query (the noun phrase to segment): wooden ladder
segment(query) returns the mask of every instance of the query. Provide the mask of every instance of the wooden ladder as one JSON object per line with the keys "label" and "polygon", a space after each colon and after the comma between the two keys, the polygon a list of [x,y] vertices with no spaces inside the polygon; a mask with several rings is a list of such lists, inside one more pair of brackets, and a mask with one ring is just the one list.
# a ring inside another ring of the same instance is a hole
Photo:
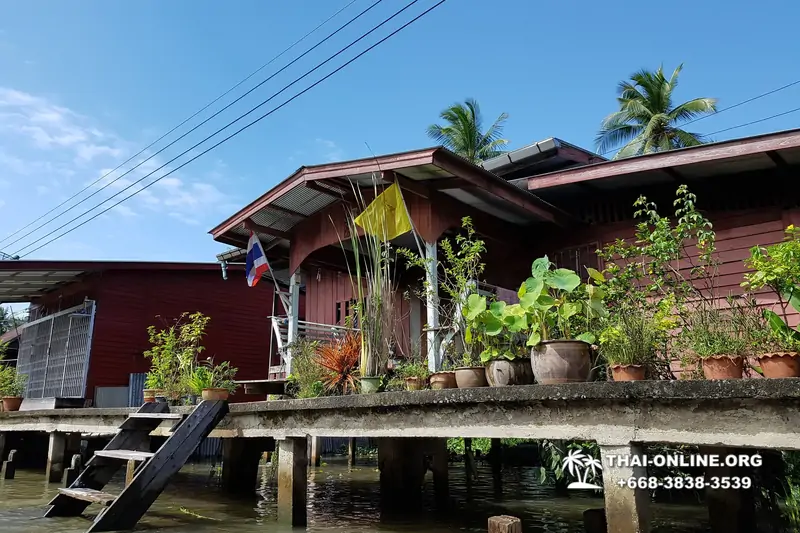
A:
{"label": "wooden ladder", "polygon": [[[170,478],[180,470],[203,439],[207,437],[228,412],[227,401],[203,401],[188,415],[170,413],[166,403],[146,403],[119,426],[119,431],[104,449],[96,451],[94,456],[87,463],[85,469],[70,487],[59,489],[59,494],[49,503],[50,509],[45,513],[45,517],[66,516],[79,516],[92,502],[106,506],[95,518],[87,533],[132,529],[165,488]],[[139,462],[132,480],[117,496],[101,491],[116,473],[130,460]],[[155,453],[149,453],[149,434],[165,421],[175,421],[171,435]]]}

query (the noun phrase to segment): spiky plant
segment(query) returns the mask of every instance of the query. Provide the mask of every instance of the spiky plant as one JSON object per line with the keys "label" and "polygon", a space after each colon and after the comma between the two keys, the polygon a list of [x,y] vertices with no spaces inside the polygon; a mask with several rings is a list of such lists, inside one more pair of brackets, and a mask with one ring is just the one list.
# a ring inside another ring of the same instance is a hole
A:
{"label": "spiky plant", "polygon": [[440,113],[440,118],[445,121],[446,125],[434,124],[428,127],[427,135],[450,150],[476,164],[480,162],[502,154],[502,147],[509,143],[506,139],[501,138],[504,123],[509,116],[503,112],[486,131],[482,131],[483,124],[479,106],[475,99],[466,99],[464,103],[457,103],[447,108]]}
{"label": "spiky plant", "polygon": [[701,135],[681,129],[681,124],[698,117],[716,112],[716,98],[697,98],[673,107],[672,97],[683,65],[679,65],[667,80],[661,66],[654,72],[644,69],[634,73],[629,81],[620,82],[618,86],[618,101],[620,109],[604,119],[595,141],[598,152],[604,153],[621,146],[614,159],[700,145],[709,141]]}
{"label": "spiky plant", "polygon": [[361,335],[349,330],[343,337],[337,338],[329,343],[320,344],[317,348],[315,358],[317,363],[328,371],[322,380],[326,390],[340,394],[349,394],[355,392],[358,379],[358,369],[361,356]]}

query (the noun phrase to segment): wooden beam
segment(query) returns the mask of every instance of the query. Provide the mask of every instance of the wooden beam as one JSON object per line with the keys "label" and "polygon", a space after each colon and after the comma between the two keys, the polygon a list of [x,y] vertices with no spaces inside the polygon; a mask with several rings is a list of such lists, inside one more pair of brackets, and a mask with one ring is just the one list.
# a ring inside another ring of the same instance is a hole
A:
{"label": "wooden beam", "polygon": [[306,181],[305,184],[306,187],[322,193],[337,199],[342,199],[352,192],[341,189],[338,185],[332,183],[326,182],[326,186],[332,186],[333,190],[327,187],[324,187],[317,183],[313,181]]}
{"label": "wooden beam", "polygon": [[778,168],[784,168],[788,166],[788,165],[784,158],[776,151],[771,150],[764,153],[773,161]]}
{"label": "wooden beam", "polygon": [[250,231],[257,232],[291,241],[292,237],[290,233],[272,228],[260,225],[256,223],[250,219],[249,219],[244,222],[244,227]]}
{"label": "wooden beam", "polygon": [[670,177],[673,181],[678,182],[686,180],[675,168],[671,167],[666,167],[661,170]]}
{"label": "wooden beam", "polygon": [[425,199],[430,198],[430,191],[422,184],[399,174],[391,170],[382,172],[384,180],[397,183],[401,188]]}

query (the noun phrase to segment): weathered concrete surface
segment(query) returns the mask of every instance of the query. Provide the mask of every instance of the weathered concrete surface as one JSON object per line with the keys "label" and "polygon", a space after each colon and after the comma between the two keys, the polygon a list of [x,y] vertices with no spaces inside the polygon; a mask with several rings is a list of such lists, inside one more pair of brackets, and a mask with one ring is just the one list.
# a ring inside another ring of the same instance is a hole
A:
{"label": "weathered concrete surface", "polygon": [[608,531],[615,533],[650,533],[650,495],[647,489],[630,488],[625,484],[632,478],[646,478],[647,474],[646,466],[623,466],[612,462],[609,458],[625,456],[630,457],[637,456],[641,457],[643,453],[640,445],[629,444],[624,446],[600,446],[601,458],[603,469],[603,492],[605,503],[605,515]]}
{"label": "weathered concrete surface", "polygon": [[[609,445],[626,445],[630,442],[657,442],[787,449],[800,449],[800,379],[760,379],[756,380],[614,382],[419,391],[232,404],[229,414],[211,435],[222,437],[304,437],[308,435],[338,437],[503,437],[593,440]],[[0,414],[0,431],[57,431],[90,434],[112,434],[132,409],[65,409]],[[153,434],[164,435],[171,426],[167,422]],[[178,413],[192,408],[174,408]]]}
{"label": "weathered concrete surface", "polygon": [[49,442],[46,472],[46,479],[51,483],[61,482],[66,467],[65,462],[67,435],[63,433],[55,432],[49,434]]}
{"label": "weathered concrete surface", "polygon": [[278,508],[278,520],[295,526],[305,526],[307,522],[307,465],[308,461],[307,452],[308,444],[306,438],[288,438],[278,442],[278,478],[277,482],[278,488],[277,500]]}

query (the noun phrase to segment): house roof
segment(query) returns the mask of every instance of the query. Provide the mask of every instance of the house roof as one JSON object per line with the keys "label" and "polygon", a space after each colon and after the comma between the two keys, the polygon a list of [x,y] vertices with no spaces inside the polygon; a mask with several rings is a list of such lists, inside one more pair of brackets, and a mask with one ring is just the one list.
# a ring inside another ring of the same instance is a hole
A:
{"label": "house roof", "polygon": [[673,183],[678,180],[686,182],[741,172],[783,168],[800,163],[800,129],[785,131],[713,143],[692,147],[604,162],[515,180],[518,185],[522,185],[549,200],[585,191],[611,191],[633,185],[654,185],[660,183]]}
{"label": "house roof", "polygon": [[426,149],[316,166],[304,166],[266,193],[209,231],[215,240],[239,247],[245,247],[250,230],[244,227],[246,223],[257,233],[265,250],[291,241],[291,230],[298,223],[351,193],[354,186],[371,186],[374,174],[392,170],[403,179],[402,187],[423,185],[435,189],[477,209],[514,224],[525,225],[539,220],[566,225],[569,215],[525,190],[441,147]]}
{"label": "house roof", "polygon": [[556,171],[603,161],[607,160],[602,156],[559,139],[552,137],[484,161],[481,166],[485,169],[508,180]]}
{"label": "house roof", "polygon": [[37,260],[0,260],[0,303],[9,303],[28,302],[61,286],[74,282],[86,274],[114,271],[220,271],[219,263],[144,262],[138,261],[59,261]]}

